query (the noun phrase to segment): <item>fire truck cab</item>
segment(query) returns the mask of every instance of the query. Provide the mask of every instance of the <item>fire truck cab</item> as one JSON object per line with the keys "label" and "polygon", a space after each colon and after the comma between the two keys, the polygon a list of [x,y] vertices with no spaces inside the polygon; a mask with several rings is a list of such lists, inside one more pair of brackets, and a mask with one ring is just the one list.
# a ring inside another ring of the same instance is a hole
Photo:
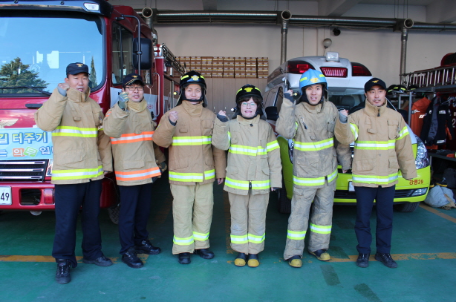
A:
{"label": "fire truck cab", "polygon": [[[157,44],[157,36],[152,26],[152,22],[146,22],[130,6],[114,6],[103,0],[85,1],[0,1],[0,44],[2,48],[0,58],[0,210],[28,210],[34,213],[54,209],[53,188],[51,181],[53,151],[51,133],[43,131],[36,126],[34,119],[34,112],[39,109],[59,83],[63,82],[67,64],[75,62],[81,62],[89,65],[91,98],[99,103],[104,113],[114,104],[121,89],[123,77],[132,72],[139,72],[145,80],[145,95],[149,110],[153,113],[156,120],[174,104],[174,92],[178,86],[178,79],[174,79],[173,74],[178,77],[184,70],[164,44]],[[109,207],[117,202],[115,191],[115,179],[107,177],[103,182],[103,191],[100,203],[102,207]],[[143,12],[143,17],[150,17],[152,10],[148,9],[146,16]]]}

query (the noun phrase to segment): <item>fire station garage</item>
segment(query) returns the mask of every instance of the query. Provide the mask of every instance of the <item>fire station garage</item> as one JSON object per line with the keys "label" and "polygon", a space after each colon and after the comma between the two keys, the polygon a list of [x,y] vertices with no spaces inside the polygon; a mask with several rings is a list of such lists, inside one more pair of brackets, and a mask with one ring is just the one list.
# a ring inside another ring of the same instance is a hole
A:
{"label": "fire station garage", "polygon": [[443,301],[456,301],[456,269],[456,1],[450,0],[107,0],[31,1],[1,0],[0,5],[0,237],[0,301]]}

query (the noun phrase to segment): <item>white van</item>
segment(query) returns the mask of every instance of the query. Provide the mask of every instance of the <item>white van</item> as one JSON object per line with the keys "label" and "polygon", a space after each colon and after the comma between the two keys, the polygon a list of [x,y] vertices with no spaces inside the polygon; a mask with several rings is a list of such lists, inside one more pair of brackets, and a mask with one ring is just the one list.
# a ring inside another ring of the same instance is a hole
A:
{"label": "white van", "polygon": [[[286,87],[293,90],[295,98],[299,98],[301,92],[299,88],[299,81],[302,74],[309,69],[319,70],[325,75],[328,85],[328,99],[335,104],[338,109],[345,109],[349,110],[363,102],[365,98],[364,91],[364,84],[373,76],[367,67],[359,63],[351,62],[347,59],[339,58],[338,52],[329,52],[324,56],[318,56],[300,57],[289,60],[277,68],[269,75],[266,89],[264,95],[265,109],[268,121],[274,128],[283,100],[283,89]],[[399,171],[399,181],[397,185],[394,200],[396,209],[405,212],[413,212],[426,197],[430,181],[430,169],[425,146],[417,136],[411,134],[411,137],[418,177],[410,181],[403,179]],[[283,171],[283,188],[279,192],[279,212],[289,213],[290,211],[293,188],[293,140],[288,140],[278,135]],[[334,201],[335,203],[356,204],[356,198],[353,185],[351,171],[342,175],[340,165]]]}

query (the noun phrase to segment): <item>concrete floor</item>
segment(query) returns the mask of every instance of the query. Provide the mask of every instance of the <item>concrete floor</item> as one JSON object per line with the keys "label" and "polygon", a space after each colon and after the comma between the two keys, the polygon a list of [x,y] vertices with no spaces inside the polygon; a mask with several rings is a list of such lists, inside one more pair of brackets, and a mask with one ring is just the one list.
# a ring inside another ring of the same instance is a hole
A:
{"label": "concrete floor", "polygon": [[[357,255],[354,230],[355,206],[336,206],[334,212],[332,238],[329,252],[333,258],[330,262],[320,262],[305,252],[303,260],[304,264],[300,269],[291,268],[282,258],[285,243],[288,215],[278,213],[275,193],[271,195],[267,218],[266,244],[265,251],[260,254],[261,265],[257,268],[235,267],[233,261],[235,254],[229,247],[229,202],[220,185],[214,191],[215,198],[214,215],[210,238],[212,249],[217,256],[209,261],[193,255],[191,265],[180,265],[171,253],[173,232],[172,227],[171,195],[166,180],[162,179],[155,184],[157,194],[153,202],[153,209],[149,223],[149,229],[153,244],[162,248],[162,253],[155,256],[141,255],[146,264],[142,269],[131,269],[120,261],[117,226],[112,224],[105,209],[100,216],[103,241],[103,252],[116,262],[113,266],[104,268],[80,262],[77,268],[72,270],[72,282],[63,286],[54,282],[55,262],[51,255],[55,221],[53,212],[46,212],[36,218],[27,212],[2,212],[0,219],[0,301],[214,301],[432,301],[456,301],[456,210],[448,211],[421,206],[413,213],[395,213],[392,252],[399,265],[398,269],[388,269],[378,262],[372,260],[368,269],[357,268],[354,263]],[[82,235],[79,231],[76,254],[81,255],[80,244]]]}

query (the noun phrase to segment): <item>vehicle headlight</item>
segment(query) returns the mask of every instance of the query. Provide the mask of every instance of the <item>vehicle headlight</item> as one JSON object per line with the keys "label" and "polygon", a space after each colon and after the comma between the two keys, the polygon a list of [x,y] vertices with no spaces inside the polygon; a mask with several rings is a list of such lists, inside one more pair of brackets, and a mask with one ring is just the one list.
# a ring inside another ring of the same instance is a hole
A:
{"label": "vehicle headlight", "polygon": [[51,177],[52,175],[53,159],[49,159],[47,168],[46,173],[46,177]]}
{"label": "vehicle headlight", "polygon": [[413,193],[412,196],[418,196],[425,195],[427,191],[427,188],[422,188],[420,189],[413,190],[415,191]]}
{"label": "vehicle headlight", "polygon": [[288,150],[289,154],[290,162],[293,163],[293,154],[294,144],[292,139],[289,139],[288,142],[288,148],[289,146]]}
{"label": "vehicle headlight", "polygon": [[421,139],[417,136],[415,134],[417,141],[417,152],[415,161],[416,169],[421,169],[426,167],[429,166],[429,160],[427,154],[427,150],[424,144]]}

